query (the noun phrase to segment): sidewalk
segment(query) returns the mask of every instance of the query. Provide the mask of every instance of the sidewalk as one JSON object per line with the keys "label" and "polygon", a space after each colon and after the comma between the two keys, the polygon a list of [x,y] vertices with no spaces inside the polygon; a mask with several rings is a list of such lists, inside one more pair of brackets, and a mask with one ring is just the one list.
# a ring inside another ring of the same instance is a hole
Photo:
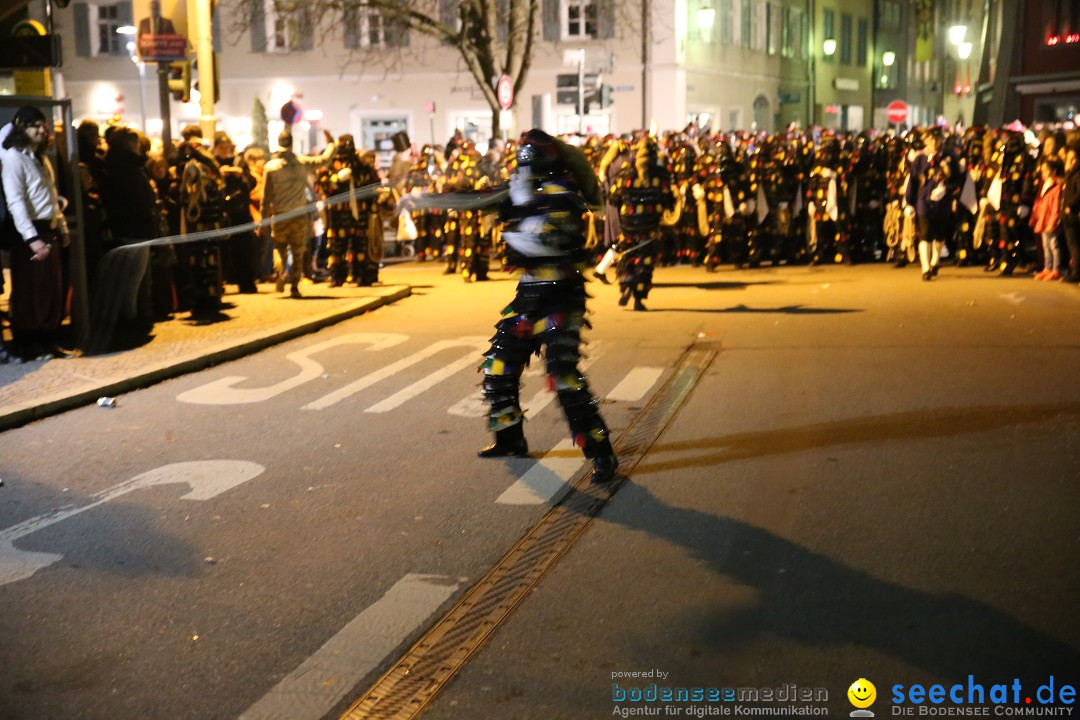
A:
{"label": "sidewalk", "polygon": [[332,288],[325,284],[302,284],[303,299],[296,300],[275,292],[272,284],[262,283],[258,294],[246,295],[226,292],[221,321],[195,322],[184,312],[167,321],[155,324],[149,342],[135,348],[104,355],[40,362],[0,365],[0,432],[95,401],[100,397],[117,395],[252,353],[273,345],[377,308],[412,294],[408,284]]}

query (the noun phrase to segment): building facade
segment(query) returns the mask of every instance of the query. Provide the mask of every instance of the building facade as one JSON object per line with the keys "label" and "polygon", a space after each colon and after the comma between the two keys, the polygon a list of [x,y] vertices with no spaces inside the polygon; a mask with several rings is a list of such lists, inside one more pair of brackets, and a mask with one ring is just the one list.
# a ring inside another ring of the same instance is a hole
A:
{"label": "building facade", "polygon": [[[538,36],[526,84],[501,124],[509,137],[533,125],[557,132],[623,133],[655,123],[661,129],[680,128],[690,123],[721,129],[775,129],[793,122],[807,125],[815,101],[812,69],[813,0],[650,0],[630,5],[607,0],[542,0]],[[364,147],[386,148],[392,135],[403,129],[416,141],[443,143],[456,129],[481,144],[489,140],[492,111],[457,50],[423,34],[396,28],[363,6],[333,26],[309,15],[303,3],[284,13],[281,4],[266,0],[238,24],[235,7],[224,1],[217,5],[213,39],[219,54],[219,100],[214,111],[220,125],[241,146],[252,140],[251,113],[256,99],[268,110],[270,138],[284,125],[277,116],[283,104],[293,99],[305,112],[294,133],[301,148],[316,145],[322,129],[353,133]],[[72,97],[75,115],[104,121],[116,116],[155,135],[161,132],[157,67],[133,62],[127,37],[116,32],[132,22],[131,0],[79,0],[53,12],[53,30],[63,38],[64,65],[55,74],[55,93]],[[602,108],[593,106],[579,119],[576,104],[559,103],[558,76],[576,72],[577,57],[611,89],[612,105]],[[172,132],[199,120],[199,104],[171,102]],[[454,0],[431,0],[431,13],[453,23]],[[858,98],[869,81],[867,73],[858,73]],[[30,6],[31,17],[45,18],[36,0]],[[842,4],[864,5],[858,0],[836,0]],[[861,51],[853,38],[853,59]]]}

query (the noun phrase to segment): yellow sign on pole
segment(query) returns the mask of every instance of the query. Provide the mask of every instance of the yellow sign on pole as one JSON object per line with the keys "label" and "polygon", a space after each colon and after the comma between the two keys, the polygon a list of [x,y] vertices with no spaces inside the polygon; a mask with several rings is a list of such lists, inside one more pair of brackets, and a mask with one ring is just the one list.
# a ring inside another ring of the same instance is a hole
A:
{"label": "yellow sign on pole", "polygon": [[46,97],[52,97],[51,73],[49,69],[42,70],[13,70],[13,76],[15,83],[15,94],[20,95]]}

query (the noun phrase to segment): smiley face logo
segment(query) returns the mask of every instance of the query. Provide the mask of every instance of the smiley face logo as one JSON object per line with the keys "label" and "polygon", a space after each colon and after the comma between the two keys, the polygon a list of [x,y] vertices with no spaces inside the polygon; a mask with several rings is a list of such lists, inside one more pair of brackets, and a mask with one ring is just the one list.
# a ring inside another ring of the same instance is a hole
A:
{"label": "smiley face logo", "polygon": [[876,688],[872,683],[864,678],[860,678],[851,685],[848,689],[847,695],[849,700],[854,707],[861,709],[867,708],[873,704],[876,698]]}

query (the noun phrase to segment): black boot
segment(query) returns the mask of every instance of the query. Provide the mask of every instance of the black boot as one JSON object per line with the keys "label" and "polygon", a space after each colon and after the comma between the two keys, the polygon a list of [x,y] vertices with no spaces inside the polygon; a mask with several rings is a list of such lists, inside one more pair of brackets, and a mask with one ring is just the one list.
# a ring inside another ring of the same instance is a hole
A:
{"label": "black boot", "polygon": [[599,484],[609,482],[615,479],[617,469],[619,464],[617,456],[612,452],[598,456],[593,461],[594,467],[591,479],[592,483]]}
{"label": "black boot", "polygon": [[523,433],[523,423],[519,422],[505,429],[496,431],[494,443],[478,451],[477,456],[483,458],[512,457],[528,457],[528,446]]}
{"label": "black boot", "polygon": [[633,309],[636,311],[646,311],[647,307],[645,306],[640,298],[634,298],[634,304]]}
{"label": "black boot", "polygon": [[632,288],[629,286],[625,286],[622,291],[618,302],[619,306],[626,306],[628,303],[632,293]]}

